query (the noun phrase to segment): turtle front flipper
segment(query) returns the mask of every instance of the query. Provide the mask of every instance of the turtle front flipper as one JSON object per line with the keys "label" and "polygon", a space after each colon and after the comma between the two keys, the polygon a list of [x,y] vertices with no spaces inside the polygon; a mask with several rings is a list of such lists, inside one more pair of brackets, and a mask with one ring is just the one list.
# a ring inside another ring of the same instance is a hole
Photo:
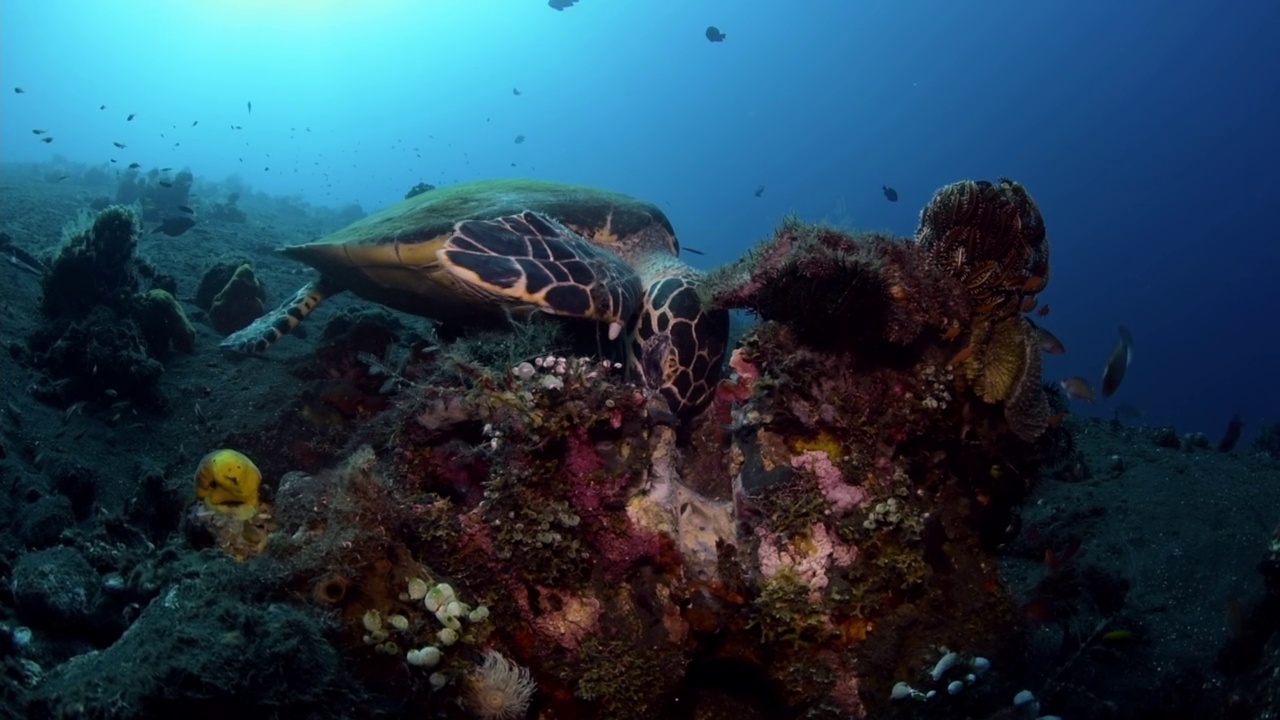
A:
{"label": "turtle front flipper", "polygon": [[502,303],[535,307],[550,314],[591,319],[609,324],[609,338],[614,340],[642,305],[643,289],[636,271],[615,254],[592,243],[563,225],[539,213],[527,212],[488,220],[468,220],[457,223],[451,235],[436,254],[443,267],[459,281],[463,289]]}
{"label": "turtle front flipper", "polygon": [[320,302],[336,292],[321,279],[309,283],[301,288],[292,296],[274,310],[262,316],[246,327],[224,338],[219,347],[252,354],[261,353],[284,336],[288,334],[304,320]]}

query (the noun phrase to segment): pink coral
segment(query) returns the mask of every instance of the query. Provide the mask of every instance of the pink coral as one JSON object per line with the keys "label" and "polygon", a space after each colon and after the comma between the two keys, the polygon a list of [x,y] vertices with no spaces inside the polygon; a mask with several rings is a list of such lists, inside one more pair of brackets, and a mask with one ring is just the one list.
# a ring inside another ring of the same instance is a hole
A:
{"label": "pink coral", "polygon": [[791,569],[801,581],[815,591],[825,588],[829,582],[827,571],[831,566],[842,567],[850,565],[857,560],[857,549],[831,536],[822,522],[812,525],[807,536],[800,536],[792,539],[781,547],[775,535],[762,527],[756,527],[756,534],[760,541],[757,555],[761,573],[766,578],[774,577],[783,567]]}
{"label": "pink coral", "polygon": [[841,472],[835,466],[826,452],[819,450],[810,450],[793,457],[791,461],[793,467],[811,472],[816,478],[820,490],[830,505],[827,511],[840,515],[844,515],[867,502],[868,496],[864,488],[846,482]]}

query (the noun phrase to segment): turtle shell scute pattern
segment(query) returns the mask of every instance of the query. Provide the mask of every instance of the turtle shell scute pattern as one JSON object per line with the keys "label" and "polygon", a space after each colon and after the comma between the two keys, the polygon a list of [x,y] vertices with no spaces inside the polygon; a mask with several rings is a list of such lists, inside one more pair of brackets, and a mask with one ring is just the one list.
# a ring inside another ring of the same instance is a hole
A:
{"label": "turtle shell scute pattern", "polygon": [[446,268],[472,290],[493,298],[535,305],[552,314],[594,319],[605,322],[627,323],[640,309],[643,290],[640,280],[634,269],[613,253],[592,243],[563,225],[541,214],[526,211],[518,214],[489,220],[465,220],[458,223],[437,255]]}
{"label": "turtle shell scute pattern", "polygon": [[729,328],[729,315],[726,310],[705,308],[693,277],[676,276],[661,279],[651,284],[645,297],[645,304],[638,316],[630,336],[633,368],[645,386],[657,389],[677,415],[686,419],[699,413],[712,399],[725,355]]}

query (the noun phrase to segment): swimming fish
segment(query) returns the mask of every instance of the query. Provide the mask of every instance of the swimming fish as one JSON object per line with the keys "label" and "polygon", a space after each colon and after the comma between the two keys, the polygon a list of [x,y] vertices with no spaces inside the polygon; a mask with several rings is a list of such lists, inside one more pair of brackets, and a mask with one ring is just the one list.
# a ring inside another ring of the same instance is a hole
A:
{"label": "swimming fish", "polygon": [[131,113],[127,116],[126,121],[131,121],[136,117],[136,113]]}
{"label": "swimming fish", "polygon": [[248,114],[251,114],[252,110],[252,102],[248,100],[247,105]]}
{"label": "swimming fish", "polygon": [[163,220],[161,224],[152,231],[152,234],[161,233],[174,237],[181,235],[194,226],[195,222],[192,218],[183,216],[173,216]]}
{"label": "swimming fish", "polygon": [[123,149],[127,146],[123,143],[119,142],[113,142],[112,144],[116,147],[120,149]]}
{"label": "swimming fish", "polygon": [[128,167],[130,169],[136,169],[140,167],[139,163],[133,162],[135,163],[131,163]]}
{"label": "swimming fish", "polygon": [[726,39],[727,35],[714,26],[708,26],[705,31],[705,35],[708,41],[715,43],[722,42]]}
{"label": "swimming fish", "polygon": [[198,124],[198,120],[195,121],[194,120],[191,126],[194,127]]}
{"label": "swimming fish", "polygon": [[698,255],[705,255],[705,252],[688,246],[681,246],[683,251]]}
{"label": "swimming fish", "polygon": [[1050,307],[1049,304],[1045,304],[1037,310],[1037,314],[1042,317],[1049,315],[1050,311]]}
{"label": "swimming fish", "polygon": [[1040,347],[1042,351],[1051,354],[1061,354],[1065,353],[1065,348],[1063,344],[1053,333],[1042,327],[1032,323],[1037,332],[1038,340]]}
{"label": "swimming fish", "polygon": [[180,211],[189,214],[194,214],[195,211],[189,207],[184,205],[181,205],[176,208]]}
{"label": "swimming fish", "polygon": [[48,131],[44,129],[33,129],[32,132],[33,134],[40,135],[47,133]]}
{"label": "swimming fish", "polygon": [[884,194],[888,201],[892,202],[896,202],[899,200],[897,191],[893,188],[888,186],[882,186],[882,190]]}
{"label": "swimming fish", "polygon": [[548,0],[548,6],[558,11],[561,11],[576,4],[577,0]]}
{"label": "swimming fish", "polygon": [[764,194],[765,189],[765,185],[759,185],[754,192],[754,196],[758,198]]}
{"label": "swimming fish", "polygon": [[522,135],[517,135],[514,139],[514,144],[521,144],[525,141],[526,137]]}
{"label": "swimming fish", "polygon": [[14,90],[15,94],[24,94],[25,90],[21,87],[15,87]]}
{"label": "swimming fish", "polygon": [[517,88],[513,87],[512,90],[513,95],[518,96],[519,96],[523,93]]}
{"label": "swimming fish", "polygon": [[1114,394],[1122,382],[1132,359],[1132,353],[1133,340],[1130,332],[1123,326],[1118,326],[1119,338],[1103,371],[1101,393],[1104,398],[1109,397]]}
{"label": "swimming fish", "polygon": [[168,181],[162,180],[158,181],[157,181],[160,186],[167,188],[172,187],[172,183]]}
{"label": "swimming fish", "polygon": [[101,110],[105,110],[106,106],[105,104],[101,104],[99,109]]}
{"label": "swimming fish", "polygon": [[43,143],[49,143],[53,142],[54,138],[50,136],[46,136],[39,139]]}
{"label": "swimming fish", "polygon": [[1067,395],[1073,398],[1090,402],[1095,402],[1095,396],[1092,387],[1086,379],[1078,376],[1071,376],[1060,381],[1060,385]]}

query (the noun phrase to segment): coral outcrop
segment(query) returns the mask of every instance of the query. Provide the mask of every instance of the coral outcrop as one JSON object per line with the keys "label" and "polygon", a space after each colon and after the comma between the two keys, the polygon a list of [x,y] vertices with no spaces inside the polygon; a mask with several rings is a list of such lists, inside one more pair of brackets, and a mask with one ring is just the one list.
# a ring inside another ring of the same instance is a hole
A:
{"label": "coral outcrop", "polygon": [[1018,509],[1042,459],[1047,410],[1034,332],[1018,312],[1048,276],[1048,255],[1040,213],[1019,185],[949,185],[927,207],[915,241],[787,221],[746,258],[711,275],[703,302],[718,309],[749,309],[761,321],[743,332],[710,412],[680,428],[650,413],[652,399],[616,365],[552,349],[555,336],[530,331],[511,340],[420,341],[408,355],[392,355],[390,337],[333,343],[320,353],[316,394],[331,398],[333,378],[342,378],[342,411],[325,415],[312,397],[286,412],[281,427],[334,423],[324,445],[291,440],[286,432],[246,437],[241,445],[286,471],[273,500],[277,526],[262,555],[294,593],[339,617],[346,645],[369,682],[423,711],[456,717],[460,702],[476,710],[476,679],[501,674],[506,685],[490,699],[549,718],[714,717],[726,705],[760,717],[875,718],[934,694],[931,712],[979,717],[1003,707],[1018,688],[1011,629],[1021,622],[991,556],[1018,528]]}
{"label": "coral outcrop", "polygon": [[40,308],[46,322],[34,332],[28,343],[31,363],[46,374],[34,389],[40,399],[57,404],[135,397],[153,405],[161,400],[155,388],[164,367],[160,362],[173,350],[193,352],[196,332],[173,293],[172,279],[156,273],[153,267],[136,255],[142,220],[131,207],[113,205],[92,216],[84,216],[64,231],[63,243],[42,279],[43,295]]}

